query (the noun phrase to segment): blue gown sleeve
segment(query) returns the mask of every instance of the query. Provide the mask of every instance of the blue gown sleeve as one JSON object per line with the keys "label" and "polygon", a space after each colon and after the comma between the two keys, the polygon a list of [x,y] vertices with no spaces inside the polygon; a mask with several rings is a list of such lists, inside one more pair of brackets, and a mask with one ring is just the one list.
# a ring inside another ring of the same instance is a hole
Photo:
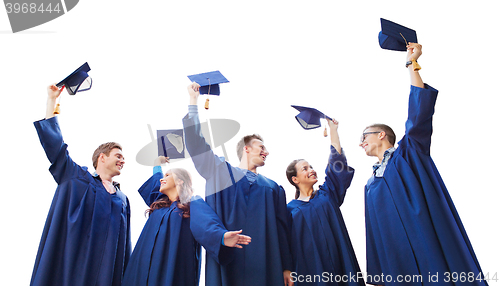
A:
{"label": "blue gown sleeve", "polygon": [[[190,112],[184,117],[183,122],[186,148],[188,151],[199,174],[206,180],[211,192],[217,192],[223,190],[232,185],[232,182],[225,160],[214,154],[214,153],[202,134],[202,127],[197,113],[193,114]],[[206,197],[212,194],[207,192]]]}
{"label": "blue gown sleeve", "polygon": [[325,183],[324,184],[325,188],[322,186],[319,188],[324,191],[335,201],[338,206],[341,206],[345,197],[346,191],[350,185],[354,175],[354,169],[348,166],[344,150],[339,154],[335,148],[330,145],[330,154],[328,163],[327,167],[325,171],[326,175]]}
{"label": "blue gown sleeve", "polygon": [[153,169],[153,174],[158,173],[162,173],[162,167],[160,166],[154,166]]}
{"label": "blue gown sleeve", "polygon": [[292,271],[293,269],[292,257],[291,253],[290,242],[291,235],[290,230],[290,221],[288,215],[286,200],[286,195],[284,189],[280,185],[278,190],[275,194],[275,207],[276,213],[277,229],[279,244],[281,258],[283,270],[288,270]]}
{"label": "blue gown sleeve", "polygon": [[198,241],[206,250],[208,254],[215,259],[217,263],[224,265],[230,262],[233,258],[233,248],[222,245],[222,239],[227,230],[218,216],[212,208],[200,197],[196,196],[191,200],[190,207],[190,214],[191,218],[190,225],[191,231],[196,241]]}
{"label": "blue gown sleeve", "polygon": [[162,179],[164,175],[160,172],[155,172],[139,189],[138,191],[141,196],[147,205],[150,206],[153,202],[157,200],[161,197],[166,195],[163,194],[159,191],[160,187],[160,179]]}
{"label": "blue gown sleeve", "polygon": [[79,166],[71,159],[67,150],[67,145],[63,140],[61,131],[58,122],[57,117],[54,117],[34,122],[41,144],[51,164],[49,170],[58,184],[60,184],[67,180],[81,176],[87,172],[86,169]]}
{"label": "blue gown sleeve", "polygon": [[438,91],[425,83],[425,88],[422,88],[411,86],[408,109],[408,118],[405,127],[406,128],[405,137],[400,141],[403,145],[407,144],[417,150],[426,154],[430,154],[430,150],[432,130],[432,117],[434,113],[434,108],[438,93]]}

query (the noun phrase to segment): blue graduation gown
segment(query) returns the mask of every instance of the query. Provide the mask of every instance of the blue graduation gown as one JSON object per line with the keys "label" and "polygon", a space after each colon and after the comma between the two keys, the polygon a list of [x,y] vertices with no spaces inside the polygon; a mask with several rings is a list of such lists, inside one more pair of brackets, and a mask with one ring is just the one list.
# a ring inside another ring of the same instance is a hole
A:
{"label": "blue graduation gown", "polygon": [[348,166],[345,155],[338,153],[334,147],[330,145],[331,151],[327,168],[325,183],[321,185],[315,197],[308,202],[293,199],[287,206],[291,223],[291,248],[293,260],[293,275],[296,279],[295,285],[365,285],[364,281],[357,276],[360,270],[340,209],[344,199],[347,188],[350,186],[355,170]]}
{"label": "blue graduation gown", "polygon": [[[195,286],[199,285],[201,261],[201,245],[195,241],[190,229],[190,218],[182,218],[182,211],[177,206],[177,202],[173,202],[170,207],[158,209],[151,213],[137,242],[125,272],[123,286],[139,286],[143,285],[172,286],[182,285],[187,286]],[[160,180],[164,175],[161,173],[156,173],[140,187],[139,192],[148,206],[165,195],[159,192]]]}
{"label": "blue graduation gown", "polygon": [[207,251],[206,264],[206,285],[268,285],[272,286],[283,285],[283,270],[291,268],[291,258],[288,241],[288,228],[285,191],[273,181],[259,174],[254,183],[250,184],[245,175],[246,171],[232,166],[223,159],[215,155],[201,133],[201,127],[198,115],[192,117],[188,114],[183,120],[187,148],[197,170],[206,180],[206,202],[217,214],[226,228],[232,230],[243,230],[243,233],[252,237],[252,242],[241,249],[229,248],[221,245],[220,240],[212,239],[218,235],[196,236],[206,230],[211,229],[210,225],[213,219],[207,219],[201,212],[192,212],[192,222],[191,227],[196,239],[201,242]]}
{"label": "blue graduation gown", "polygon": [[[367,275],[379,275],[376,279],[380,280],[380,275],[391,275],[393,281],[385,283],[371,280],[367,277],[367,283],[387,285],[437,285],[437,282],[430,282],[429,275],[438,275],[440,285],[488,285],[483,281],[447,283],[447,272],[468,275],[471,271],[477,278],[481,269],[460,218],[442,179],[430,155],[433,113],[438,91],[426,84],[425,89],[411,86],[408,115],[405,135],[399,143],[399,147],[395,150],[388,162],[383,177],[373,177],[365,187],[365,200],[367,251]],[[403,283],[396,282],[398,275],[421,275],[423,281]]]}
{"label": "blue graduation gown", "polygon": [[118,189],[115,194],[109,194],[106,190],[98,176],[94,177],[88,172],[86,167],[81,167],[74,162],[69,155],[58,124],[57,116],[49,119],[34,122],[41,143],[51,164],[49,169],[58,185],[47,217],[36,259],[31,281],[31,285],[79,285],[83,286],[96,285],[121,285],[124,270],[131,252],[130,229],[130,209],[127,197]]}

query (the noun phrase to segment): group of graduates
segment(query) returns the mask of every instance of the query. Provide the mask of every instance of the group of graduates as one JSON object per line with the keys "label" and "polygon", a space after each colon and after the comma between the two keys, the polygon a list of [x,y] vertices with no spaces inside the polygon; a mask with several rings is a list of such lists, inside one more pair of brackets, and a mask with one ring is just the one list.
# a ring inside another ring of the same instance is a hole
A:
{"label": "group of graduates", "polygon": [[[102,144],[93,155],[94,174],[76,164],[68,154],[54,111],[62,89],[53,85],[49,87],[46,118],[34,123],[43,147],[51,164],[50,171],[58,185],[46,222],[32,274],[31,285],[114,285],[199,285],[201,264],[201,245],[206,249],[205,285],[362,285],[366,283],[378,285],[489,285],[481,278],[482,272],[464,228],[446,188],[430,156],[433,112],[438,91],[423,82],[419,74],[416,61],[421,56],[421,44],[408,43],[407,62],[411,84],[405,134],[395,149],[396,137],[389,125],[373,124],[363,131],[360,145],[368,156],[378,157],[374,171],[365,188],[367,271],[362,276],[340,209],[355,171],[349,166],[339,140],[337,119],[327,119],[331,142],[325,182],[316,189],[317,174],[308,161],[301,159],[292,161],[286,171],[287,180],[296,188],[295,199],[287,203],[285,192],[276,182],[258,173],[257,168],[264,166],[268,152],[261,137],[255,134],[243,137],[237,147],[240,166],[233,166],[214,153],[202,135],[198,112],[199,83],[194,82],[188,86],[189,100],[188,113],[183,120],[186,147],[198,172],[206,181],[205,199],[193,195],[191,176],[185,169],[174,168],[163,174],[161,166],[168,158],[156,158],[153,174],[138,191],[148,206],[148,219],[132,253],[130,235],[130,209],[128,199],[113,178],[120,174],[125,162],[121,146],[114,142]],[[475,275],[466,282],[449,279],[452,273]]]}

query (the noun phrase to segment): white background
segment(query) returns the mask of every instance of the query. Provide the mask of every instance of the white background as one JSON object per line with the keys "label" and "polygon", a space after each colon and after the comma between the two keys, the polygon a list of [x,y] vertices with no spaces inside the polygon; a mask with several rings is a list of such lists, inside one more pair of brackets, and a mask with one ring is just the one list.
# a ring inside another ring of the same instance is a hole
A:
{"label": "white background", "polygon": [[[305,132],[295,121],[296,112],[290,104],[314,107],[339,120],[341,141],[350,165],[357,170],[341,209],[362,271],[366,270],[363,188],[375,159],[365,155],[358,143],[364,127],[373,123],[386,123],[394,128],[399,140],[404,133],[409,87],[408,71],[404,68],[406,53],[381,50],[377,39],[381,17],[415,29],[423,49],[421,74],[424,81],[440,91],[435,111],[432,156],[450,192],[483,270],[491,275],[500,271],[498,238],[499,228],[498,145],[500,137],[498,124],[499,36],[498,4],[493,1],[364,1],[194,1],[98,1],[82,0],[72,11],[57,19],[26,31],[12,34],[6,13],[0,10],[0,42],[1,148],[0,225],[2,241],[0,245],[0,285],[29,285],[40,238],[56,185],[48,170],[49,165],[32,123],[45,117],[46,86],[58,81],[85,62],[89,63],[94,84],[91,90],[72,96],[65,92],[61,101],[62,111],[59,119],[65,141],[74,160],[81,165],[92,166],[91,155],[100,142],[117,141],[123,145],[126,163],[121,176],[116,178],[129,198],[132,210],[132,243],[136,242],[146,220],[144,213],[146,206],[136,191],[152,173],[152,168],[137,164],[134,156],[151,140],[147,124],[155,130],[181,128],[181,120],[188,110],[187,75],[219,69],[231,82],[221,85],[221,97],[211,97],[211,108],[206,112],[202,107],[205,97],[199,98],[202,121],[208,118],[227,118],[241,123],[239,134],[225,144],[230,164],[238,165],[234,146],[243,135],[261,133],[270,152],[265,167],[258,170],[285,187],[288,200],[293,199],[294,189],[285,178],[286,165],[295,158],[305,158],[322,174],[329,152],[329,139],[322,137],[323,128]],[[204,181],[196,172],[190,159],[169,166],[187,168],[194,176],[196,192],[204,194]],[[222,155],[220,146],[215,152]]]}

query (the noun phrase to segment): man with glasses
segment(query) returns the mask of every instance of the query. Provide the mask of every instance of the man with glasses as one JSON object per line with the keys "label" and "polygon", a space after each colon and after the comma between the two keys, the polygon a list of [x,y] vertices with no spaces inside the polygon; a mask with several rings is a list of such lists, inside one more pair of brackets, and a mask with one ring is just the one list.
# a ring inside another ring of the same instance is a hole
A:
{"label": "man with glasses", "polygon": [[384,285],[455,285],[453,277],[457,275],[467,276],[466,285],[488,285],[483,279],[481,269],[461,221],[449,194],[430,155],[430,149],[432,129],[432,118],[438,91],[422,81],[418,71],[419,67],[416,62],[421,54],[421,45],[414,43],[408,43],[407,66],[409,70],[411,85],[409,100],[409,108],[405,134],[395,149],[396,136],[389,126],[382,124],[375,124],[367,127],[362,134],[360,145],[368,156],[378,157],[378,162],[373,166],[374,171],[365,188],[366,241],[367,245],[367,282],[371,284]]}

